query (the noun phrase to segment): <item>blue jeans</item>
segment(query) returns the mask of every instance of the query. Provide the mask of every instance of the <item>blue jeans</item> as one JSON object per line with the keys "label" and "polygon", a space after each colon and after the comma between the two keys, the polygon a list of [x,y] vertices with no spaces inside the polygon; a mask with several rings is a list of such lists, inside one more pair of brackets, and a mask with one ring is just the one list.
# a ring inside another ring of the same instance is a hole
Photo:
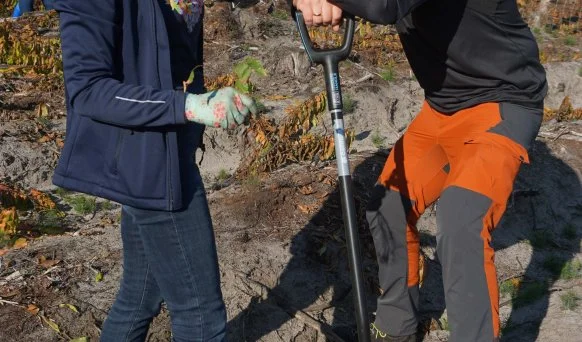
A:
{"label": "blue jeans", "polygon": [[153,318],[159,313],[162,301],[166,302],[171,318],[173,342],[192,341],[225,341],[226,313],[221,291],[217,255],[213,230],[206,197],[200,174],[191,164],[188,168],[191,179],[183,186],[189,195],[187,201],[188,205],[182,211],[172,212],[145,210],[124,206],[122,210],[121,227],[124,254],[123,273],[120,290],[102,329],[101,342],[145,341],[149,326]]}

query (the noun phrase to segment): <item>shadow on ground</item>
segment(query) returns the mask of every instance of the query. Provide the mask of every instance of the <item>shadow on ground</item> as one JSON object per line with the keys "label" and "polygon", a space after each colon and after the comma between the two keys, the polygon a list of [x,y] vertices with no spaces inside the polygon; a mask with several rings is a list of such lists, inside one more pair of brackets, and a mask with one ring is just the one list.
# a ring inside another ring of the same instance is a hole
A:
{"label": "shadow on ground", "polygon": [[[493,235],[493,247],[498,251],[497,258],[506,256],[503,250],[525,242],[531,246],[531,261],[522,270],[519,265],[499,274],[514,272],[521,285],[512,290],[513,299],[503,305],[511,303],[514,308],[504,330],[504,340],[536,340],[541,322],[548,312],[550,290],[558,279],[563,276],[562,271],[580,250],[580,231],[582,216],[582,187],[575,171],[566,163],[554,156],[546,144],[538,140],[531,155],[532,164],[523,167],[518,178],[507,212],[500,225]],[[322,207],[293,239],[290,248],[293,256],[278,279],[278,283],[265,300],[255,297],[246,308],[229,322],[229,336],[235,340],[257,341],[269,333],[278,330],[299,309],[317,319],[329,322],[334,333],[347,341],[356,341],[351,289],[344,245],[339,194],[337,188]],[[353,173],[354,187],[368,292],[369,309],[371,313],[375,310],[377,271],[374,248],[364,217],[364,213],[369,193],[385,161],[385,156],[375,155],[357,163]],[[428,274],[421,292],[421,312],[424,329],[428,328],[431,319],[439,319],[445,308],[438,256],[428,262]],[[421,231],[421,242],[424,248],[435,248],[434,232]],[[273,314],[273,306],[285,307],[288,313]],[[434,220],[434,211],[429,209],[424,220]],[[326,282],[309,280],[321,278],[323,273]],[[526,310],[529,305],[535,305],[535,310]],[[331,301],[321,302],[327,296]],[[329,239],[322,242],[322,235]],[[519,264],[518,255],[514,264]]]}

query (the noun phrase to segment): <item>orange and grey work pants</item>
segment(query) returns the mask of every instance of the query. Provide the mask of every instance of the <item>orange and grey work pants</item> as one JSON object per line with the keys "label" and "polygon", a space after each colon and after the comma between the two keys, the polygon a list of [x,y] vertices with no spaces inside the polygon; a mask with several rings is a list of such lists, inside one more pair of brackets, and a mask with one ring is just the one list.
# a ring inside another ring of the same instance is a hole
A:
{"label": "orange and grey work pants", "polygon": [[527,151],[538,133],[542,118],[542,110],[529,108],[509,103],[486,103],[447,115],[438,112],[425,102],[420,112],[391,152],[372,195],[366,214],[375,245],[379,266],[379,278],[382,295],[378,298],[375,324],[382,331],[394,336],[404,336],[416,333],[419,295],[419,251],[420,243],[416,223],[427,207],[439,199],[437,210],[437,256],[441,263],[451,342],[491,342],[499,339],[499,299],[493,250],[490,244],[490,234],[502,217],[521,163],[529,163]]}

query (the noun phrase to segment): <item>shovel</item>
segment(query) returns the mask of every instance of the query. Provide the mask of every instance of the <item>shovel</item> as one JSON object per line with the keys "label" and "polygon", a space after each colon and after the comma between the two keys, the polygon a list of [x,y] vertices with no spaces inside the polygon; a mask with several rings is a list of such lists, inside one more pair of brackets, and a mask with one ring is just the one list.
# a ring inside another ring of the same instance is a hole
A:
{"label": "shovel", "polygon": [[335,150],[336,155],[343,216],[352,285],[354,296],[358,337],[359,342],[369,342],[370,339],[366,300],[364,285],[356,211],[352,188],[352,184],[343,118],[343,106],[339,72],[339,62],[346,59],[350,53],[352,45],[355,27],[354,18],[348,18],[342,46],[338,48],[323,50],[314,48],[307,29],[303,16],[300,11],[296,11],[295,16],[301,38],[306,51],[310,59],[313,63],[322,65],[325,73],[328,107],[333,121]]}

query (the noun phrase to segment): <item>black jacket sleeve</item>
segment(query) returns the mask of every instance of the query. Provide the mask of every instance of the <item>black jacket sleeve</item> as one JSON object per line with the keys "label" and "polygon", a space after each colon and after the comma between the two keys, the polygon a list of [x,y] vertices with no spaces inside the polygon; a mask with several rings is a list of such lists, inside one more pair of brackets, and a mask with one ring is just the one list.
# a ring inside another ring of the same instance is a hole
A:
{"label": "black jacket sleeve", "polygon": [[362,18],[374,23],[383,25],[394,24],[407,15],[413,10],[427,0],[327,0],[331,3],[341,8],[346,12]]}

